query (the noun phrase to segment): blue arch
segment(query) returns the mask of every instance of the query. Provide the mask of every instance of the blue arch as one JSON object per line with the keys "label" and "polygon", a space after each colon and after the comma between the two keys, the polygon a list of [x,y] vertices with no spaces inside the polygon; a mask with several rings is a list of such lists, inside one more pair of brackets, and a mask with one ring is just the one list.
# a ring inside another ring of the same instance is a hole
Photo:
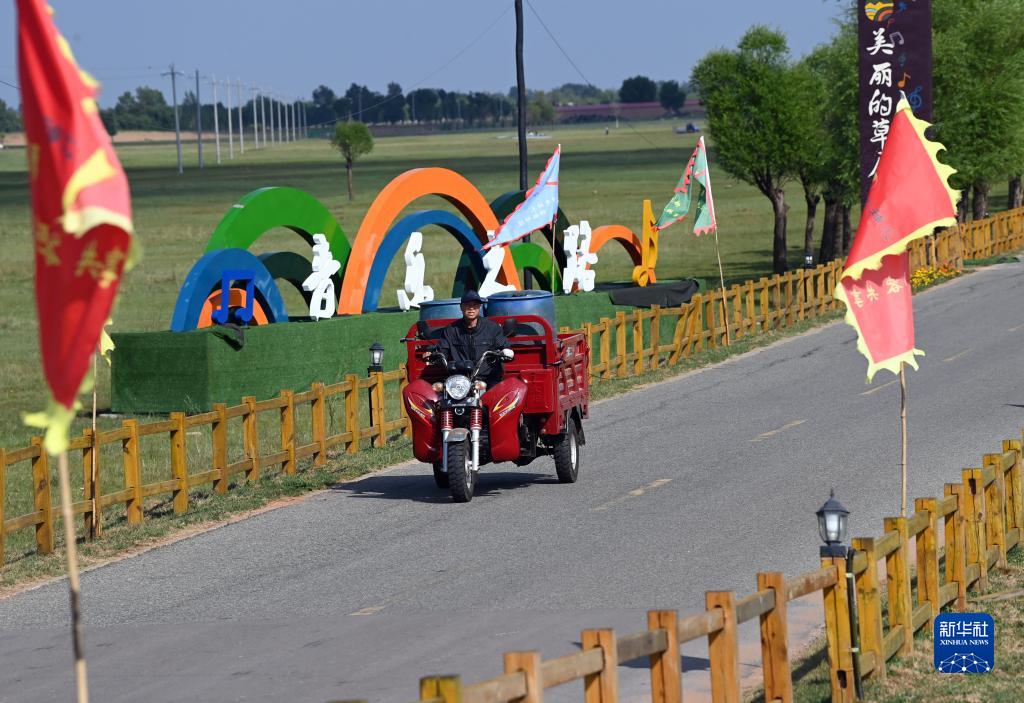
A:
{"label": "blue arch", "polygon": [[177,332],[192,330],[197,328],[204,303],[213,290],[220,287],[223,273],[227,271],[248,270],[253,272],[254,298],[262,305],[270,323],[289,321],[282,296],[270,272],[257,256],[244,249],[231,248],[208,251],[192,267],[179,292],[171,322],[171,330]]}
{"label": "blue arch", "polygon": [[381,293],[387,271],[392,261],[402,248],[412,232],[421,230],[425,227],[432,225],[441,227],[457,238],[463,249],[463,257],[467,257],[478,280],[483,280],[484,272],[482,257],[478,249],[481,240],[469,224],[450,212],[438,210],[428,210],[413,213],[396,222],[385,236],[374,257],[367,284],[363,305],[363,312],[375,312],[379,305]]}

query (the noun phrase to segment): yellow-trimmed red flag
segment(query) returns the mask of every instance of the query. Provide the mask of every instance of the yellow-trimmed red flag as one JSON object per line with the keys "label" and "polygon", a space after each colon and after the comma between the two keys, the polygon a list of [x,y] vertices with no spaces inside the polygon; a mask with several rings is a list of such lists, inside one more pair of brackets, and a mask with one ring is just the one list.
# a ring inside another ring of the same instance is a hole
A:
{"label": "yellow-trimmed red flag", "polygon": [[858,350],[868,358],[868,382],[880,368],[898,373],[903,362],[917,369],[916,356],[925,354],[915,347],[908,246],[911,241],[931,234],[936,227],[955,225],[958,193],[949,187],[947,180],[954,170],[938,161],[937,153],[945,147],[924,137],[927,123],[914,117],[908,102],[904,98],[898,105],[846,264],[834,294],[847,305],[846,321],[858,332]]}
{"label": "yellow-trimmed red flag", "polygon": [[35,283],[43,371],[52,396],[48,411],[26,416],[27,424],[46,428],[45,450],[54,455],[66,448],[68,430],[88,368],[113,305],[122,274],[132,256],[132,217],[128,182],[101,120],[95,98],[99,85],[77,66],[68,43],[53,24],[52,9],[42,0],[16,0],[18,19],[18,62],[32,207],[32,234],[35,251]]}

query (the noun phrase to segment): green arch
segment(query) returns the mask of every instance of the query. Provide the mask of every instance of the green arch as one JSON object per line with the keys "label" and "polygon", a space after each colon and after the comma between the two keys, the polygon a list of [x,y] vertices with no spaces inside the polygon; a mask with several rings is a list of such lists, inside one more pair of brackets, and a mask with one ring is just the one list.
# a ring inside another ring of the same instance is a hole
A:
{"label": "green arch", "polygon": [[[510,245],[510,254],[517,269],[530,270],[537,280],[537,289],[552,291],[551,277],[552,273],[552,259],[550,251],[546,248],[534,242],[521,242]],[[556,265],[554,272],[554,284],[556,294],[561,288],[561,269]]]}
{"label": "green arch", "polygon": [[266,232],[276,227],[284,227],[290,229],[312,245],[312,235],[316,233],[324,234],[334,258],[341,263],[341,272],[345,270],[351,247],[343,231],[335,218],[320,201],[304,191],[285,187],[264,187],[248,193],[224,216],[210,237],[206,251],[231,248],[247,249]]}

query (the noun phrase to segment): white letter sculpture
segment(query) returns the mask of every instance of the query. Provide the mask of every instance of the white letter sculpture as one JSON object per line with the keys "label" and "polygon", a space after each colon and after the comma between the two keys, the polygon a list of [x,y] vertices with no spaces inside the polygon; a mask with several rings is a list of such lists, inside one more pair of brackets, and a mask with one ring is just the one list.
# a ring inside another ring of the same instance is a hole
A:
{"label": "white letter sculpture", "polygon": [[431,286],[424,286],[425,258],[421,251],[422,245],[422,232],[415,231],[411,233],[404,255],[406,271],[403,289],[397,290],[398,303],[401,310],[406,311],[413,307],[418,308],[422,302],[434,300],[434,292]]}
{"label": "white letter sculpture", "polygon": [[[478,292],[480,296],[485,298],[496,293],[516,290],[515,286],[497,283],[497,275],[501,270],[504,258],[506,254],[507,244],[489,248],[482,258],[486,274]],[[494,231],[488,231],[488,240],[494,239]]]}
{"label": "white letter sculpture", "polygon": [[562,275],[563,290],[565,294],[571,293],[574,284],[578,284],[580,290],[589,292],[594,289],[596,274],[592,267],[598,262],[598,256],[590,251],[592,232],[588,221],[581,221],[578,226],[572,226],[563,232],[563,247],[566,257],[566,267]]}
{"label": "white letter sculpture", "polygon": [[334,283],[331,277],[340,270],[341,264],[333,258],[328,244],[325,237],[321,232],[313,235],[314,244],[313,249],[312,272],[305,280],[302,285],[303,290],[312,293],[309,305],[309,316],[317,320],[332,317],[336,308]]}

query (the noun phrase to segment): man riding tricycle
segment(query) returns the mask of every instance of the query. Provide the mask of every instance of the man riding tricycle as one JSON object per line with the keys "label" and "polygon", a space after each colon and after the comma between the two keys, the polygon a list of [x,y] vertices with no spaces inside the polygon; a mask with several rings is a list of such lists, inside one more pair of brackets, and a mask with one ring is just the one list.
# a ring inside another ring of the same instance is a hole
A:
{"label": "man riding tricycle", "polygon": [[552,455],[559,482],[574,483],[578,477],[581,446],[585,443],[582,422],[588,415],[589,387],[589,347],[582,333],[556,333],[550,316],[527,314],[482,316],[482,298],[474,291],[469,291],[460,299],[461,319],[423,319],[410,329],[405,341],[408,345],[407,384],[402,397],[412,426],[414,455],[421,461],[432,465],[437,487],[449,489],[455,502],[471,501],[481,465],[511,461],[523,467],[542,455]]}

